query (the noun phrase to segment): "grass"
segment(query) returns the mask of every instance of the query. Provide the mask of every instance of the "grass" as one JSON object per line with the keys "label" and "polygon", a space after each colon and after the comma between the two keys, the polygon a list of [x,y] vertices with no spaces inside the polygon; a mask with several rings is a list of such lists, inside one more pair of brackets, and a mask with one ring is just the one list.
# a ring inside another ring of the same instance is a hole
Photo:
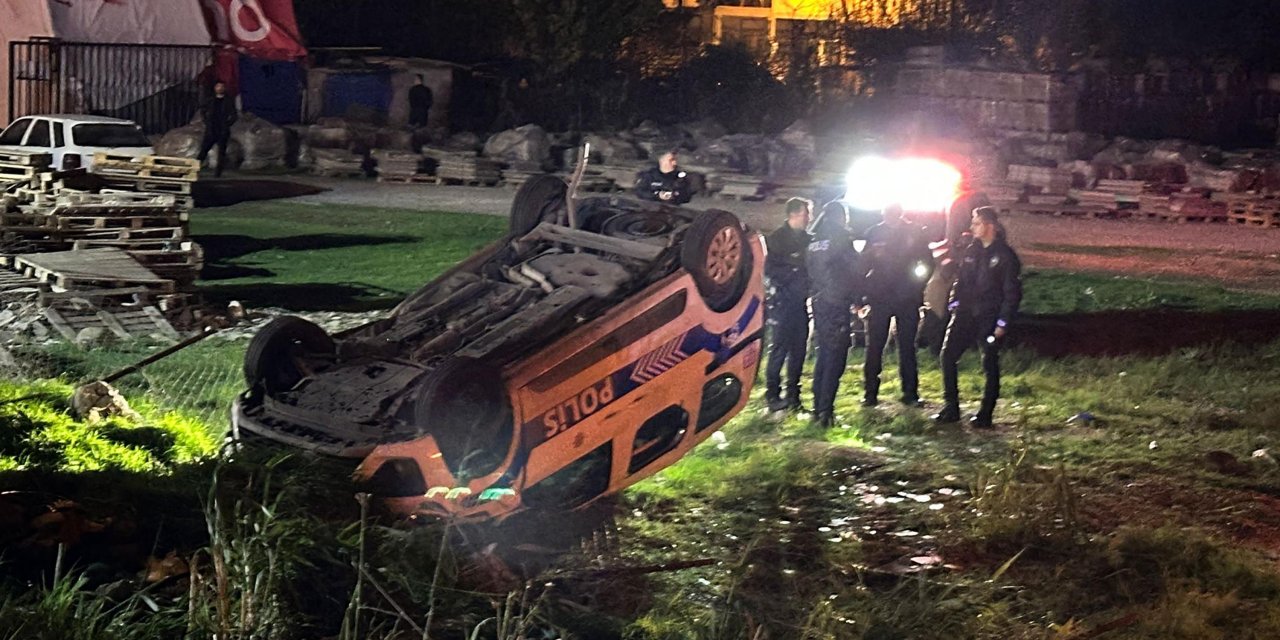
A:
{"label": "grass", "polygon": [[466,256],[500,237],[507,230],[505,218],[442,212],[419,212],[370,207],[301,205],[277,202],[250,202],[224,208],[196,211],[191,220],[191,234],[206,250],[206,263],[200,289],[214,300],[238,299],[248,307],[274,306],[295,309],[353,310],[388,307]]}
{"label": "grass", "polygon": [[[162,613],[195,622],[202,632],[273,639],[293,628],[318,636],[414,637],[430,618],[434,637],[745,638],[1198,638],[1271,637],[1280,634],[1280,582],[1262,551],[1280,542],[1280,519],[1267,509],[1280,489],[1280,469],[1265,456],[1251,456],[1280,438],[1280,339],[1258,344],[1194,343],[1154,355],[1043,357],[1027,347],[1004,352],[1004,391],[993,435],[932,424],[923,411],[888,404],[869,411],[858,406],[862,352],[853,352],[836,407],[841,424],[825,432],[796,417],[775,423],[761,415],[760,389],[720,442],[710,441],[624,495],[609,545],[560,560],[590,570],[711,558],[711,566],[595,580],[541,577],[515,586],[475,575],[474,563],[440,553],[441,528],[391,528],[360,518],[342,473],[320,472],[305,462],[229,465],[225,489],[209,494],[202,518],[213,524],[201,543],[198,590],[185,592],[203,617],[188,617],[178,599],[153,598]],[[503,231],[501,218],[350,208],[341,211],[266,202],[197,213],[192,229],[210,251],[209,292],[258,306],[369,308],[387,306]],[[128,474],[132,484],[160,477],[204,489],[218,474],[201,465],[225,430],[227,403],[240,388],[239,360],[245,343],[210,340],[119,382],[144,422],[85,425],[66,416],[70,381],[90,379],[146,355],[155,345],[120,345],[84,352],[60,346],[22,355],[30,370],[59,380],[0,386],[0,399],[42,392],[42,398],[0,406],[0,469],[51,470],[97,478],[85,470]],[[1279,296],[1241,293],[1206,284],[1030,270],[1025,281],[1030,314],[1110,313],[1120,310],[1252,311],[1280,309]],[[69,572],[62,583],[0,599],[0,629],[26,628],[41,615],[105,616],[103,605]],[[139,629],[172,621],[125,607],[120,631],[83,625],[106,638],[149,637]],[[982,384],[976,356],[962,361],[961,392],[971,409]],[[921,390],[936,403],[940,380],[936,362],[921,353]],[[880,396],[898,396],[892,352]],[[168,439],[130,439],[120,434],[153,426]],[[1205,456],[1222,452],[1240,465],[1229,473]],[[220,555],[239,563],[219,570],[209,562]],[[1086,411],[1093,421],[1069,420]]]}
{"label": "grass", "polygon": [[1023,312],[1029,314],[1063,314],[1114,311],[1166,309],[1213,311],[1258,309],[1280,309],[1280,295],[1243,292],[1209,283],[1103,274],[1073,273],[1029,268],[1024,275]]}

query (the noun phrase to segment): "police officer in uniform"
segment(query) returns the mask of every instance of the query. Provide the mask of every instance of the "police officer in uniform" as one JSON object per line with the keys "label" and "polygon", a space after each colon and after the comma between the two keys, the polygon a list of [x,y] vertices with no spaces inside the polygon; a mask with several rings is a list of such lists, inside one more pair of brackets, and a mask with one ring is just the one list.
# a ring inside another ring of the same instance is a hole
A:
{"label": "police officer in uniform", "polygon": [[851,341],[852,306],[856,303],[861,274],[858,269],[859,257],[848,229],[848,208],[838,200],[826,204],[811,227],[813,239],[808,248],[807,267],[811,280],[814,331],[817,350],[813,381],[814,420],[823,427],[829,427],[834,423],[833,404],[846,363]]}
{"label": "police officer in uniform", "polygon": [[692,188],[685,172],[678,169],[678,150],[673,149],[661,155],[657,165],[638,174],[634,191],[637,197],[642,199],[669,203],[675,205],[687,203],[692,198]]}
{"label": "police officer in uniform", "polygon": [[882,211],[883,221],[868,230],[860,265],[865,275],[864,301],[869,307],[865,313],[867,340],[864,373],[865,388],[863,406],[877,405],[884,351],[889,338],[891,320],[895,321],[902,393],[901,402],[909,406],[919,406],[918,375],[915,344],[925,286],[933,270],[932,254],[920,228],[905,219],[900,205],[892,204]]}
{"label": "police officer in uniform", "polygon": [[949,305],[951,316],[942,347],[941,361],[944,389],[944,407],[932,418],[939,422],[956,422],[960,420],[957,366],[960,357],[970,346],[978,345],[982,351],[982,365],[985,376],[984,392],[979,411],[969,420],[972,427],[991,428],[993,413],[1000,388],[998,354],[999,348],[1021,300],[1020,260],[1005,239],[1005,231],[992,207],[979,207],[973,211],[971,226],[973,240],[962,255],[957,280],[952,289]]}
{"label": "police officer in uniform", "polygon": [[[772,328],[772,341],[768,350],[766,366],[766,401],[770,411],[801,410],[800,378],[806,351],[809,330],[808,301],[810,283],[806,267],[807,250],[811,237],[805,230],[810,221],[812,202],[802,198],[791,198],[785,204],[786,222],[765,238],[767,250],[765,274],[769,282],[768,321]],[[782,369],[786,364],[786,397],[782,395]]]}

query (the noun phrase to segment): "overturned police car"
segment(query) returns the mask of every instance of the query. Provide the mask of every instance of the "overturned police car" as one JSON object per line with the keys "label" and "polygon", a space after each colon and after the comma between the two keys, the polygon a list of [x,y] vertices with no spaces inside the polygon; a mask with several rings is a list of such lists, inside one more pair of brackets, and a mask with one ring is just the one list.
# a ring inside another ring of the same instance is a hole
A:
{"label": "overturned police car", "polygon": [[406,298],[385,318],[332,336],[304,319],[286,315],[270,322],[250,342],[244,364],[247,387],[233,407],[233,434],[240,439],[260,438],[354,461],[359,484],[396,515],[433,515],[466,521],[505,517],[527,508],[574,509],[611,494],[671,464],[733,417],[746,403],[761,352],[763,245],[733,214],[604,196],[576,199],[561,178],[540,175],[523,184],[513,200],[510,233]]}

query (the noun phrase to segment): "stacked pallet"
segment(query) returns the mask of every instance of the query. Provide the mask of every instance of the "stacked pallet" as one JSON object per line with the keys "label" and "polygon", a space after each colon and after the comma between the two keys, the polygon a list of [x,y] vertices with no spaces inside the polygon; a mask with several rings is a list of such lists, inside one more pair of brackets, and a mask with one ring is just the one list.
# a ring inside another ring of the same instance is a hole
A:
{"label": "stacked pallet", "polygon": [[533,162],[510,162],[502,170],[502,178],[505,186],[512,188],[518,188],[531,177],[537,175],[542,175],[546,173],[542,168],[540,164]]}
{"label": "stacked pallet", "polygon": [[1058,168],[1010,164],[1007,170],[1007,180],[1038,188],[1041,193],[1066,194],[1072,185],[1071,171]]}
{"label": "stacked pallet", "polygon": [[364,163],[365,159],[362,155],[355,154],[344,149],[327,149],[317,148],[312,150],[314,160],[311,170],[312,174],[328,177],[365,177]]}
{"label": "stacked pallet", "polygon": [[1227,220],[1227,205],[1223,202],[1206,198],[1202,194],[1193,192],[1172,193],[1169,205],[1170,214],[1163,219],[1180,223],[1193,222],[1223,222]]}
{"label": "stacked pallet", "polygon": [[92,172],[102,178],[110,189],[118,193],[164,194],[171,197],[176,207],[183,210],[190,210],[194,204],[191,193],[192,185],[198,178],[200,163],[197,159],[162,156],[137,156],[99,152],[94,157]]}
{"label": "stacked pallet", "polygon": [[720,173],[709,177],[708,184],[718,198],[722,199],[741,200],[760,199],[761,180],[755,177],[743,174]]}
{"label": "stacked pallet", "polygon": [[1231,223],[1267,227],[1280,227],[1280,197],[1253,193],[1245,194],[1227,194],[1222,199],[1226,212],[1226,220]]}
{"label": "stacked pallet", "polygon": [[[596,170],[587,169],[582,175],[577,186],[578,192],[590,192],[611,193],[618,189],[618,184],[611,178]],[[564,178],[567,182],[572,179],[572,175],[565,175]]]}
{"label": "stacked pallet", "polygon": [[473,157],[453,156],[439,160],[436,171],[436,183],[441,184],[457,184],[477,186],[496,186],[502,182],[502,172],[500,166],[497,162],[483,158]]}
{"label": "stacked pallet", "polygon": [[33,186],[37,184],[39,174],[48,170],[53,158],[50,153],[0,152],[0,191],[7,191],[25,186]]}
{"label": "stacked pallet", "polygon": [[623,191],[631,191],[637,183],[639,173],[643,171],[648,167],[648,163],[634,163],[622,165],[596,165],[595,169],[603,177],[612,181],[616,190]]}
{"label": "stacked pallet", "polygon": [[423,170],[423,156],[417,153],[392,150],[376,149],[370,152],[375,162],[378,182],[394,182],[405,183],[422,182],[430,180],[430,176]]}

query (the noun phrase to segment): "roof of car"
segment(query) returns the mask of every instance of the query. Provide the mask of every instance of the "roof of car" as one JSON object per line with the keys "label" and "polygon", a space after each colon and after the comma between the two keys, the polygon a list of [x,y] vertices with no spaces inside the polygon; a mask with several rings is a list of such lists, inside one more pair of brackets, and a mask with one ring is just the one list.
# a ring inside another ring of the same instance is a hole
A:
{"label": "roof of car", "polygon": [[34,114],[26,117],[36,117],[59,121],[72,124],[90,123],[101,124],[121,124],[136,125],[133,121],[123,119],[92,115],[74,114]]}

